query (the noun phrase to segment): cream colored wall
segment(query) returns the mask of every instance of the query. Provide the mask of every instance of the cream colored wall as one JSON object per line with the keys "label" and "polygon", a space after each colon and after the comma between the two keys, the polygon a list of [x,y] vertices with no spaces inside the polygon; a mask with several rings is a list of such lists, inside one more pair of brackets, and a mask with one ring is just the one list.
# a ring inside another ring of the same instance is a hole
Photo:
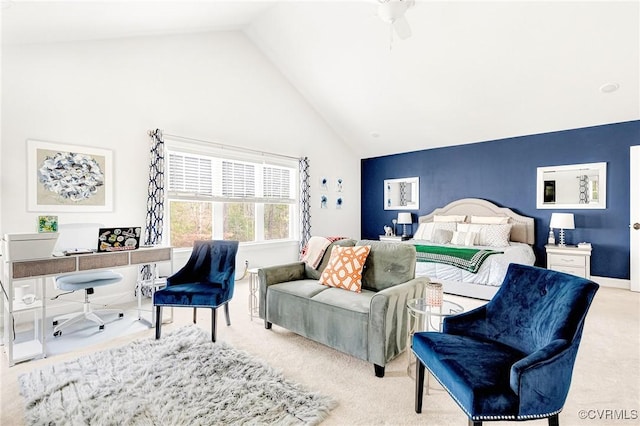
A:
{"label": "cream colored wall", "polygon": [[[226,32],[172,36],[136,38],[106,41],[41,44],[5,47],[2,52],[2,139],[0,162],[2,204],[0,210],[0,232],[34,232],[37,216],[46,212],[26,212],[26,139],[32,139],[113,149],[114,159],[114,211],[106,213],[58,213],[60,223],[96,222],[110,225],[143,224],[145,219],[148,164],[148,129],[160,128],[169,133],[292,156],[308,156],[311,162],[312,184],[312,233],[318,235],[344,235],[358,238],[360,227],[360,161],[332,131],[282,75],[241,32]],[[295,259],[296,244],[258,245],[241,249],[238,258],[239,266],[249,259],[251,266],[261,266]],[[319,176],[344,179],[344,208],[335,210],[335,192],[329,190],[330,204],[328,209],[320,209]],[[129,271],[127,281],[116,290],[133,301],[133,271]]]}

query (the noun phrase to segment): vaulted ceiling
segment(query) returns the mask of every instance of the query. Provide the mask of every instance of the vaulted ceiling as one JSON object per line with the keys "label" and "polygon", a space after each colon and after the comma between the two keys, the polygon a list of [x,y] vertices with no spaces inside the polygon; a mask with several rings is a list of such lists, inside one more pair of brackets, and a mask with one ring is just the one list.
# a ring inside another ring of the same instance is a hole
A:
{"label": "vaulted ceiling", "polygon": [[358,155],[367,157],[640,119],[640,1],[419,1],[405,13],[413,35],[403,40],[392,34],[390,26],[376,16],[378,1],[109,1],[67,1],[27,2],[2,0],[2,45],[116,38],[205,31],[242,30]]}

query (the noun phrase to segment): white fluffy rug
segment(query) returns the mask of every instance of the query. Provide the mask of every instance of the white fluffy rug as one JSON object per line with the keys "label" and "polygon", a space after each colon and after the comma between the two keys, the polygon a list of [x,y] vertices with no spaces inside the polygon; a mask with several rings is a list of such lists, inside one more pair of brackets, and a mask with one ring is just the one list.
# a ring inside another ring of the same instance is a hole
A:
{"label": "white fluffy rug", "polygon": [[316,424],[323,420],[336,404],[332,399],[303,389],[260,361],[221,342],[211,343],[209,334],[195,326],[187,326],[166,334],[159,340],[150,338],[133,342],[122,347],[96,353],[21,375],[19,381],[21,392],[25,399],[26,424],[68,425],[181,425],[248,424]]}

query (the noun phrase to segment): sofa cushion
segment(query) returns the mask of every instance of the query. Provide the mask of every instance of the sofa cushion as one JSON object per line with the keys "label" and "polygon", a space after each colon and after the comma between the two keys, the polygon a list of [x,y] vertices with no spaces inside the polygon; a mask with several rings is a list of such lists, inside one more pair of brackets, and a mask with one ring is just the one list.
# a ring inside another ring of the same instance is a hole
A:
{"label": "sofa cushion", "polygon": [[321,303],[335,307],[337,309],[343,309],[369,315],[371,299],[376,293],[368,290],[364,290],[360,293],[348,292],[338,288],[330,288],[325,291],[319,292],[311,298],[315,302]]}
{"label": "sofa cushion", "polygon": [[331,254],[330,259],[319,280],[320,283],[331,287],[335,287],[359,293],[361,291],[362,277],[362,271],[366,260],[371,248],[370,246],[355,246],[353,247],[334,247]]}
{"label": "sofa cushion", "polygon": [[334,242],[327,248],[321,261],[316,270],[305,263],[304,266],[305,270],[305,274],[307,278],[317,280],[320,278],[322,272],[326,267],[329,261],[333,247],[337,246],[342,247],[353,247],[355,244],[355,240],[351,239],[342,239]]}
{"label": "sofa cushion", "polygon": [[392,243],[379,241],[361,240],[356,245],[371,245],[371,251],[368,257],[363,271],[362,288],[374,291],[378,291],[412,280],[415,276],[416,251],[414,245],[403,243]]}

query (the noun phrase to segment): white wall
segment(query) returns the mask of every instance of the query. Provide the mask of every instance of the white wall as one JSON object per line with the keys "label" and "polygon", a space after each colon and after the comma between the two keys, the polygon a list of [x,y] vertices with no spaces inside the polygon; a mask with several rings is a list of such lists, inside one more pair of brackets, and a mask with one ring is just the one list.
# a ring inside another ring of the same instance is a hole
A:
{"label": "white wall", "polygon": [[[310,157],[312,180],[312,233],[316,235],[343,235],[358,238],[360,227],[360,160],[340,140],[282,75],[241,32],[223,32],[102,41],[27,45],[5,47],[2,52],[2,138],[0,163],[2,204],[0,208],[0,232],[34,232],[37,215],[50,212],[26,212],[26,139],[33,139],[113,149],[114,156],[114,211],[107,213],[58,213],[60,223],[95,222],[113,225],[143,224],[145,219],[148,164],[148,129],[160,128],[168,133],[298,157]],[[247,259],[256,267],[295,259],[296,249],[290,244],[281,244],[274,250],[266,244],[243,247],[238,255],[239,267]],[[329,191],[329,209],[320,209],[319,177],[344,178],[343,209],[335,209],[335,192]],[[133,301],[133,274],[131,270],[126,283],[111,291],[127,292]]]}

